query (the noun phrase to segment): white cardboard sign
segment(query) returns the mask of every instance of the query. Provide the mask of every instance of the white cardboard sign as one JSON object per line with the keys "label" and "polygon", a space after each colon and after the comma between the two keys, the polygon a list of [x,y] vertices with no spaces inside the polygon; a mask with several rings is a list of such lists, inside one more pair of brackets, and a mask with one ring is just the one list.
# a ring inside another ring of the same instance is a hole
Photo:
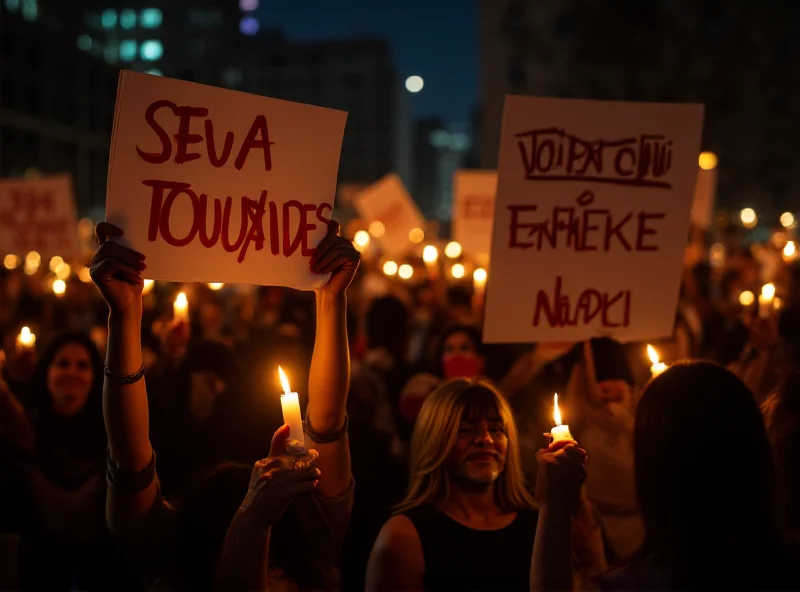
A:
{"label": "white cardboard sign", "polygon": [[347,113],[339,111],[248,94],[166,78],[124,71],[120,74],[109,167],[106,219],[123,228],[129,245],[147,255],[147,278],[171,281],[245,283],[281,285],[310,290],[324,283],[326,277],[311,275],[307,261],[324,234],[333,209],[341,145]]}
{"label": "white cardboard sign", "polygon": [[45,256],[59,255],[65,258],[78,257],[81,253],[77,225],[77,214],[70,175],[63,174],[33,179],[16,179],[0,180],[0,253],[23,255],[30,251],[36,251]]}
{"label": "white cardboard sign", "polygon": [[413,246],[409,239],[409,232],[415,228],[424,228],[424,218],[408,193],[398,174],[390,173],[358,194],[355,199],[354,204],[360,217],[369,223],[380,221],[384,226],[385,231],[383,235],[376,238],[386,256],[401,256]]}
{"label": "white cardboard sign", "polygon": [[459,242],[465,252],[483,262],[489,258],[497,181],[497,172],[490,170],[469,170],[463,169],[456,171],[454,178],[453,225],[453,237],[455,241]]}
{"label": "white cardboard sign", "polygon": [[495,212],[484,333],[486,342],[552,342],[579,341],[606,334],[622,341],[657,339],[672,334],[696,178],[703,113],[703,105],[636,103],[506,96],[499,159],[499,177]]}

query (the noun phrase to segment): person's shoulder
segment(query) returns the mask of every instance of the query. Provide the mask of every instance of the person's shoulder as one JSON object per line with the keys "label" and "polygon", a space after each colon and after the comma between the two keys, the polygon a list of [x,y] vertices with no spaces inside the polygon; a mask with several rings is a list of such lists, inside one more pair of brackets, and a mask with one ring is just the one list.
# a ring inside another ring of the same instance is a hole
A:
{"label": "person's shoulder", "polygon": [[421,552],[421,540],[415,524],[407,514],[397,514],[388,519],[381,529],[376,540],[375,547],[375,552],[391,555],[400,555],[415,554]]}

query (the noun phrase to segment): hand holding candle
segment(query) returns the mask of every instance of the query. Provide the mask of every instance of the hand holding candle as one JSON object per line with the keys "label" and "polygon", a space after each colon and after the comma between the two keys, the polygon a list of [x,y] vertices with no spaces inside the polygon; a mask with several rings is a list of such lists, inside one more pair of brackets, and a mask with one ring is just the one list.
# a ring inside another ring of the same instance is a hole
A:
{"label": "hand holding candle", "polygon": [[651,374],[654,378],[659,375],[667,369],[667,365],[663,362],[661,362],[658,352],[652,346],[648,344],[647,349],[648,356],[651,362]]}
{"label": "hand holding candle", "polygon": [[553,415],[555,424],[550,433],[554,443],[561,440],[574,440],[570,432],[568,425],[562,425],[561,416],[558,404],[558,396],[556,392],[554,396],[554,410]]}
{"label": "hand holding candle", "polygon": [[299,402],[299,398],[297,392],[291,392],[288,380],[280,365],[278,369],[280,380],[284,393],[281,397],[281,404],[284,423],[290,427],[290,434],[286,445],[287,451],[295,453],[305,452],[304,431]]}

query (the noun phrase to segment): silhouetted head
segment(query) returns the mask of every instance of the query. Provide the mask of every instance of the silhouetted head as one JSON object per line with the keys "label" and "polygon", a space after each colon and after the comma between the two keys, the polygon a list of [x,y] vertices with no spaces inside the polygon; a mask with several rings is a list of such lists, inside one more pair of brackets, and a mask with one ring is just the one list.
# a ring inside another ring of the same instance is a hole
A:
{"label": "silhouetted head", "polygon": [[445,330],[439,340],[433,363],[433,370],[437,376],[447,379],[462,377],[473,378],[485,374],[485,351],[480,332],[475,327],[467,325],[455,325]]}

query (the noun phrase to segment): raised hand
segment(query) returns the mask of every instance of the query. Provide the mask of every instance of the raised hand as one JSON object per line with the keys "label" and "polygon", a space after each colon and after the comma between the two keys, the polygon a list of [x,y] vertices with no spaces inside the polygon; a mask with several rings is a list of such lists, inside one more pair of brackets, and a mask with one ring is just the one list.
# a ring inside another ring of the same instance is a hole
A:
{"label": "raised hand", "polygon": [[311,272],[315,274],[332,273],[330,280],[321,290],[337,294],[343,294],[352,282],[360,263],[360,254],[354,247],[350,241],[340,236],[340,227],[337,222],[331,221],[328,226],[328,232],[318,246],[309,263]]}
{"label": "raised hand", "polygon": [[541,505],[566,505],[571,509],[575,508],[579,499],[581,488],[586,476],[585,462],[588,454],[572,440],[560,440],[549,445],[548,449],[542,449],[537,452],[537,476],[535,490],[535,496]]}
{"label": "raised hand", "polygon": [[90,265],[91,276],[107,303],[112,312],[141,311],[141,299],[143,284],[142,271],[147,268],[144,255],[110,240],[113,237],[121,237],[124,233],[120,228],[105,222],[100,222],[95,229],[99,247],[92,259]]}

